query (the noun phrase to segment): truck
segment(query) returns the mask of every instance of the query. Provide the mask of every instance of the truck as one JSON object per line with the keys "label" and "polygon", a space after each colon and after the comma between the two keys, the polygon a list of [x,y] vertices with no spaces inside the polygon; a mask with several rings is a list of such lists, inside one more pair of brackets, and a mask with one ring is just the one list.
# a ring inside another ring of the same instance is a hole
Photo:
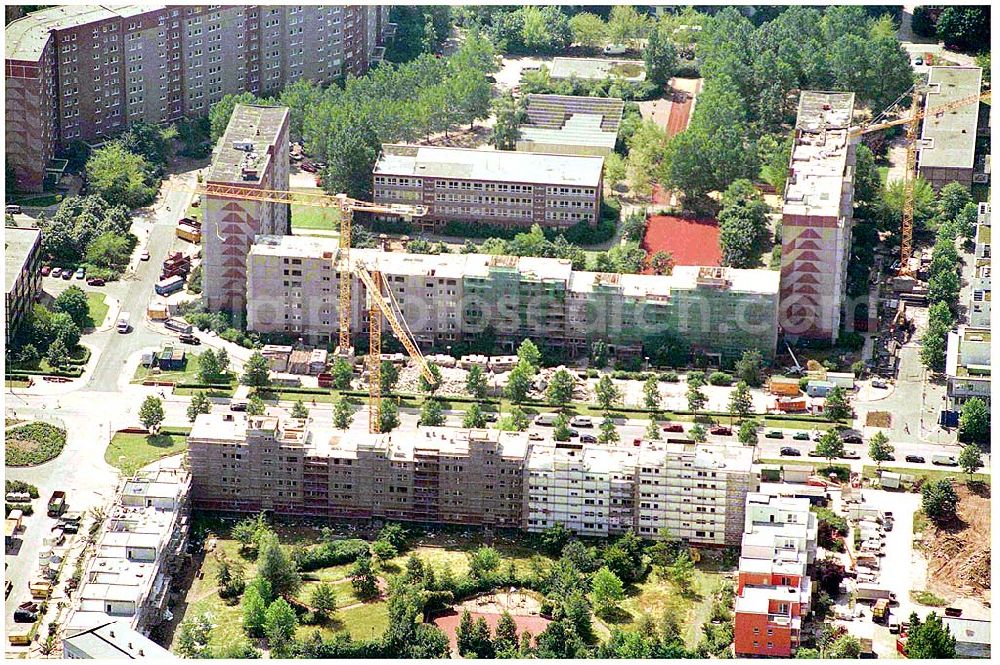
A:
{"label": "truck", "polygon": [[176,257],[169,258],[164,261],[160,277],[161,280],[178,275],[186,276],[191,271],[191,258],[178,253]]}
{"label": "truck", "polygon": [[889,600],[885,598],[880,598],[873,604],[872,619],[873,622],[882,623],[888,623],[889,611]]}
{"label": "truck", "polygon": [[47,513],[49,517],[59,517],[65,511],[67,506],[66,499],[66,491],[57,490],[52,492],[47,505]]}
{"label": "truck", "polygon": [[857,584],[856,597],[858,601],[871,601],[886,600],[887,603],[895,601],[896,597],[895,593],[881,586],[873,584]]}
{"label": "truck", "polygon": [[193,333],[193,326],[182,319],[172,317],[165,320],[164,324],[167,329],[182,334],[189,334]]}
{"label": "truck", "polygon": [[175,276],[163,280],[157,283],[154,288],[156,293],[162,296],[166,296],[176,292],[182,289],[184,285],[184,278],[180,276]]}
{"label": "truck", "polygon": [[129,329],[130,325],[130,316],[129,312],[120,312],[116,326],[116,328],[118,333],[123,334],[127,333]]}
{"label": "truck", "polygon": [[201,233],[200,229],[184,224],[179,224],[176,228],[176,236],[191,243],[197,244],[201,244]]}
{"label": "truck", "polygon": [[188,226],[195,229],[200,230],[202,226],[200,221],[194,218],[188,217],[184,217],[179,220],[177,224]]}

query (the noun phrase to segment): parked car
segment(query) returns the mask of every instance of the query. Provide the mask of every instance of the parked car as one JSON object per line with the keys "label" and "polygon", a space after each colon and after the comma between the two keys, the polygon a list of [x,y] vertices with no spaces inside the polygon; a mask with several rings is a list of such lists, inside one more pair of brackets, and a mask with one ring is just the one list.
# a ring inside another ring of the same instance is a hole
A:
{"label": "parked car", "polygon": [[242,412],[247,410],[248,405],[248,401],[239,400],[241,401],[234,401],[230,403],[230,410],[236,412]]}
{"label": "parked car", "polygon": [[143,250],[140,255],[140,260],[142,261],[146,261],[150,260],[150,254],[147,250]]}
{"label": "parked car", "polygon": [[683,426],[678,423],[669,423],[663,427],[663,432],[683,433],[684,431]]}
{"label": "parked car", "polygon": [[488,412],[483,414],[483,419],[484,417],[485,422],[497,422],[498,418],[497,414],[492,412]]}
{"label": "parked car", "polygon": [[924,64],[924,61],[922,56],[917,56],[914,61],[914,65],[920,66]]}
{"label": "parked car", "polygon": [[710,434],[721,436],[732,436],[732,428],[725,426],[715,426],[709,429]]}
{"label": "parked car", "polygon": [[529,440],[536,441],[540,441],[544,440],[544,438],[540,433],[536,432],[530,432],[528,436]]}
{"label": "parked car", "polygon": [[58,267],[53,267],[50,272],[50,276],[57,278],[61,276],[62,272],[62,268]]}
{"label": "parked car", "polygon": [[813,450],[808,451],[807,456],[812,457],[818,458],[823,456],[815,449],[811,449]]}
{"label": "parked car", "polygon": [[571,438],[575,438],[580,436],[580,432],[577,430],[573,428],[569,428],[569,434]]}
{"label": "parked car", "polygon": [[72,279],[75,271],[71,268],[63,268],[61,278],[64,280],[68,280]]}
{"label": "parked car", "polygon": [[312,173],[316,173],[318,170],[315,164],[309,161],[303,161],[299,167],[304,171]]}
{"label": "parked car", "polygon": [[801,456],[801,451],[795,448],[789,447],[782,447],[780,450],[780,455],[783,456],[797,456],[795,457]]}
{"label": "parked car", "polygon": [[860,454],[854,451],[845,450],[839,457],[842,459],[856,460],[861,459]]}
{"label": "parked car", "polygon": [[91,278],[87,280],[87,284],[91,286],[104,286],[106,282],[101,278]]}
{"label": "parked car", "polygon": [[580,443],[596,444],[598,441],[596,436],[589,434],[580,434]]}
{"label": "parked car", "polygon": [[896,459],[894,455],[895,454],[889,453],[886,457],[886,461],[895,461]]}
{"label": "parked car", "polygon": [[86,271],[84,267],[80,267],[76,270],[75,277],[75,278],[79,280],[84,279],[86,275]]}
{"label": "parked car", "polygon": [[844,443],[853,444],[858,444],[863,443],[863,439],[861,435],[852,433],[848,433],[841,437]]}
{"label": "parked car", "polygon": [[592,419],[588,416],[575,416],[570,420],[570,424],[574,427],[581,428],[593,428],[593,423]]}
{"label": "parked car", "polygon": [[925,458],[921,456],[917,455],[905,455],[905,461],[911,463],[925,463]]}
{"label": "parked car", "polygon": [[774,439],[783,439],[784,435],[783,431],[779,430],[769,430],[764,434],[765,438]]}
{"label": "parked car", "polygon": [[881,379],[876,379],[871,382],[872,387],[877,388],[884,389],[888,386],[887,382]]}
{"label": "parked car", "polygon": [[606,55],[621,55],[626,53],[626,46],[622,44],[609,44],[603,47],[603,53]]}
{"label": "parked car", "polygon": [[22,210],[21,206],[16,204],[9,204],[5,206],[5,214],[21,214]]}
{"label": "parked car", "polygon": [[46,265],[41,267],[40,274],[43,276],[49,276],[51,272],[52,268],[50,266]]}
{"label": "parked car", "polygon": [[791,437],[795,440],[799,440],[808,441],[810,437],[808,432],[797,432]]}

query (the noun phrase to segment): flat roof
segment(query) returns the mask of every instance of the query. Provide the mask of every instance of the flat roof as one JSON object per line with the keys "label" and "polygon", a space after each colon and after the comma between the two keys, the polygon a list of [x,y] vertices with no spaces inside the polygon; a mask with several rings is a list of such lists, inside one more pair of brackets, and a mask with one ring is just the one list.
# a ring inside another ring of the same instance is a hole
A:
{"label": "flat roof", "polygon": [[528,94],[525,108],[526,118],[519,128],[519,140],[537,143],[608,148],[613,149],[616,143],[624,105],[622,99],[556,95]]}
{"label": "flat roof", "polygon": [[616,76],[628,81],[641,81],[646,78],[645,61],[637,60],[605,59],[601,58],[577,58],[555,57],[548,67],[550,76],[557,79],[574,77],[580,79],[596,80]]}
{"label": "flat roof", "polygon": [[32,249],[39,241],[41,233],[40,229],[33,229],[6,227],[4,233],[5,275],[5,293],[9,293],[20,275],[27,265],[29,255]]}
{"label": "flat roof", "polygon": [[12,60],[37,61],[41,56],[50,32],[67,29],[95,22],[116,18],[123,18],[143,13],[164,9],[165,5],[147,5],[134,4],[130,5],[59,5],[33,12],[5,26],[5,57]]}
{"label": "flat roof", "polygon": [[791,157],[790,174],[786,182],[782,212],[786,215],[803,215],[841,218],[852,203],[845,199],[844,185],[850,144],[848,134],[854,108],[854,93],[811,91],[803,91],[800,96],[796,125],[796,136]]}
{"label": "flat roof", "polygon": [[[225,132],[216,149],[207,181],[239,184],[259,182],[261,176],[267,168],[270,158],[269,149],[278,142],[289,111],[287,107],[237,104],[230,119]],[[234,145],[239,142],[252,144],[252,151],[237,149]],[[246,169],[256,170],[257,176],[252,178],[243,176]]]}
{"label": "flat roof", "polygon": [[979,103],[966,104],[940,115],[934,114],[934,109],[963,98],[977,94],[981,91],[982,69],[978,67],[943,66],[930,68],[928,83],[930,89],[925,98],[925,111],[918,162],[920,167],[963,168],[972,168],[974,164],[975,148],[979,115]]}
{"label": "flat roof", "polygon": [[941,621],[950,631],[952,635],[959,642],[990,645],[990,640],[991,622],[988,620],[944,616]]}
{"label": "flat roof", "polygon": [[599,186],[605,158],[598,156],[560,155],[507,151],[423,146],[400,144],[384,144],[373,173],[377,175],[389,175],[444,178],[551,185],[568,185],[595,187]]}
{"label": "flat roof", "polygon": [[127,659],[148,658],[175,659],[171,653],[145,636],[131,628],[126,621],[111,621],[65,637],[64,644],[68,645],[92,659]]}

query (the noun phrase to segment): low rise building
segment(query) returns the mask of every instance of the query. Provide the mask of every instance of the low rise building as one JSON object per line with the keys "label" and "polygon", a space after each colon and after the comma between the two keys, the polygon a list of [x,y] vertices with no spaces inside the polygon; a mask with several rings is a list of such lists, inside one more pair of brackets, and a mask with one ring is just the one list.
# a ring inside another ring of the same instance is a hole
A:
{"label": "low rise building", "polygon": [[164,468],[142,472],[127,482],[98,535],[95,554],[84,571],[79,590],[74,596],[76,605],[65,626],[71,631],[84,631],[116,621],[122,621],[130,628],[144,634],[167,618],[167,602],[173,576],[180,572],[184,558],[188,531],[190,475],[184,468]]}
{"label": "low rise building", "polygon": [[[554,351],[573,357],[587,354],[596,340],[605,341],[610,355],[620,358],[641,358],[660,335],[672,332],[696,353],[723,364],[737,360],[745,349],[755,348],[768,360],[774,357],[777,340],[778,275],[775,271],[679,266],[668,276],[599,273],[573,270],[570,261],[550,258],[455,254],[426,255],[353,248],[351,258],[383,274],[417,343],[426,350],[476,338],[491,327],[503,352],[513,352],[525,336],[541,340]],[[328,343],[337,335],[340,249],[335,239],[292,236],[258,237],[247,258],[248,328],[261,333],[284,333],[318,344]],[[352,285],[351,329],[358,337],[368,334],[365,286],[355,276]]]}
{"label": "low rise building", "polygon": [[558,523],[583,536],[610,536],[632,529],[645,538],[659,538],[661,529],[694,543],[709,545],[736,544],[743,522],[744,498],[755,485],[749,450],[702,445],[643,442],[641,446],[607,446],[530,440],[526,433],[440,427],[422,428],[414,433],[372,434],[358,430],[338,431],[318,421],[292,419],[283,415],[251,416],[221,412],[197,417],[189,437],[189,460],[194,476],[192,494],[194,505],[204,509],[254,513],[266,509],[282,515],[394,520],[518,528],[537,533]]}
{"label": "low rise building", "polygon": [[63,638],[63,658],[68,659],[141,659],[172,660],[176,658],[171,653],[142,634],[132,629],[127,621],[112,621],[86,630],[75,632]]}
{"label": "low rise building", "polygon": [[956,658],[982,658],[989,659],[991,655],[991,622],[986,620],[944,616],[942,622],[956,640]]}
{"label": "low rise building", "polygon": [[979,211],[975,239],[975,274],[970,286],[970,297],[967,307],[968,322],[971,326],[984,327],[989,327],[991,319],[991,239],[990,206],[988,202],[979,203]]}
{"label": "low rise building", "polygon": [[740,657],[791,657],[800,643],[802,619],[808,615],[811,605],[812,584],[808,574],[808,566],[815,560],[818,532],[817,517],[811,512],[809,499],[751,493],[746,496],[745,520],[739,568],[734,620],[735,656]]}
{"label": "low rise building", "polygon": [[976,327],[963,325],[948,334],[946,366],[948,409],[957,411],[970,398],[977,397],[981,399],[989,406],[991,390],[991,331],[989,327]]}
{"label": "low rise building", "polygon": [[41,232],[37,229],[6,227],[4,233],[6,312],[5,343],[9,347],[41,289],[40,260],[40,246]]}
{"label": "low rise building", "polygon": [[982,80],[982,69],[978,67],[937,66],[929,68],[928,87],[924,103],[924,116],[917,160],[918,174],[928,181],[936,190],[951,182],[958,182],[971,188],[975,167],[977,129],[980,115],[978,103],[965,104],[945,113],[937,114],[934,109],[980,93]]}
{"label": "low rise building", "polygon": [[373,170],[374,202],[381,204],[426,205],[427,215],[413,220],[425,229],[434,229],[451,222],[469,223],[528,228],[537,223],[543,227],[566,228],[579,224],[596,225],[600,218],[603,181],[603,156],[560,155],[407,145],[385,144]]}
{"label": "low rise building", "polygon": [[607,157],[614,151],[624,107],[622,99],[613,98],[536,94],[529,94],[526,99],[524,120],[518,127],[517,151],[553,154],[591,155]]}

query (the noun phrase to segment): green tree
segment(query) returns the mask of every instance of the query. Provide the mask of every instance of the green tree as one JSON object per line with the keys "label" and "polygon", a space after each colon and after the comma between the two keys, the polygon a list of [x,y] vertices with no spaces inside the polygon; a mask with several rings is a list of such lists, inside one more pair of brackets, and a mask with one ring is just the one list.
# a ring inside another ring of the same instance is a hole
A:
{"label": "green tree", "polygon": [[332,415],[334,426],[338,429],[345,430],[349,428],[351,418],[353,414],[353,409],[349,400],[345,395],[339,395],[334,401],[332,409]]}
{"label": "green tree", "polygon": [[645,381],[643,385],[643,396],[645,408],[653,412],[658,411],[662,405],[662,396],[659,390],[659,384],[656,375],[651,375]]}
{"label": "green tree", "polygon": [[614,5],[611,10],[607,25],[607,35],[613,44],[620,44],[633,47],[639,39],[647,35],[650,27],[648,17],[636,11],[635,7],[628,5]]}
{"label": "green tree", "polygon": [[604,368],[607,364],[607,344],[602,340],[596,340],[591,344],[590,359],[591,365],[598,369]]}
{"label": "green tree", "polygon": [[141,423],[147,430],[154,431],[158,429],[165,417],[162,400],[155,396],[149,395],[144,400],[139,409],[139,418]]}
{"label": "green tree", "polygon": [[194,422],[198,415],[210,413],[212,404],[207,395],[203,392],[198,392],[193,397],[190,404],[187,409],[187,417],[190,422]]}
{"label": "green tree", "polygon": [[591,597],[596,612],[599,616],[606,617],[614,614],[619,608],[619,604],[624,598],[624,588],[621,580],[605,566],[595,573],[591,582]]}
{"label": "green tree", "polygon": [[937,207],[938,207],[940,219],[943,221],[956,219],[966,205],[973,202],[972,196],[968,188],[960,183],[956,182],[951,182],[942,187],[938,195]]}
{"label": "green tree", "polygon": [[459,655],[463,657],[467,657],[467,655],[474,655],[474,622],[468,609],[464,609],[460,618],[460,622],[456,630],[456,647]]}
{"label": "green tree", "polygon": [[61,368],[68,364],[69,358],[69,353],[66,345],[61,338],[56,338],[49,346],[46,355],[46,361],[54,368]]}
{"label": "green tree", "polygon": [[53,306],[56,311],[69,315],[72,320],[81,330],[86,328],[94,323],[90,320],[89,307],[86,295],[80,287],[73,285],[68,288],[57,296],[54,302]]}
{"label": "green tree", "polygon": [[537,346],[529,339],[524,339],[517,350],[517,354],[519,361],[527,364],[534,372],[540,368],[542,355]]}
{"label": "green tree", "polygon": [[946,46],[956,48],[960,50],[977,51],[988,50],[990,43],[990,16],[989,7],[971,6],[950,6],[943,9],[938,17],[936,25],[936,36],[944,42]]}
{"label": "green tree", "polygon": [[707,397],[701,389],[689,383],[689,387],[686,396],[689,410],[697,414],[697,412],[701,411],[707,403],[708,399]]}
{"label": "green tree", "polygon": [[180,624],[175,651],[179,656],[186,659],[203,658],[207,652],[212,624],[208,616],[204,612],[190,619],[186,619]]}
{"label": "green tree", "polygon": [[142,156],[149,163],[158,166],[165,165],[170,155],[170,139],[176,136],[176,131],[159,125],[141,121],[130,125],[127,131],[122,134],[119,140],[124,148],[134,154]]}
{"label": "green tree", "polygon": [[597,15],[587,12],[581,12],[576,14],[569,19],[569,25],[573,38],[573,42],[585,48],[596,49],[602,47],[606,39],[607,27],[604,21]]}
{"label": "green tree", "polygon": [[857,637],[848,634],[844,634],[834,640],[830,646],[826,650],[825,657],[833,659],[858,659],[861,652],[861,644]]}
{"label": "green tree", "polygon": [[689,429],[688,434],[691,439],[697,443],[702,443],[706,441],[708,432],[705,426],[701,423],[696,423]]}
{"label": "green tree", "polygon": [[608,373],[600,377],[595,388],[595,395],[599,408],[604,411],[609,411],[615,406],[621,403],[622,397],[621,390],[616,386]]}
{"label": "green tree", "polygon": [[488,546],[482,546],[472,552],[469,558],[469,574],[473,577],[480,580],[489,578],[494,572],[498,570],[502,561],[501,556],[497,550]]}
{"label": "green tree", "polygon": [[254,394],[249,397],[246,411],[249,416],[261,416],[265,414],[266,410],[266,406],[262,398],[258,394]]}
{"label": "green tree", "polygon": [[466,388],[469,394],[477,399],[486,399],[488,392],[488,388],[487,379],[483,370],[479,365],[473,365],[468,372],[466,379]]}
{"label": "green tree", "polygon": [[[263,635],[267,609],[267,603],[261,592],[261,585],[251,582],[245,590],[241,603],[243,614],[243,629],[250,637],[258,637]],[[264,584],[267,584],[265,579]]]}
{"label": "green tree", "polygon": [[757,443],[758,439],[758,432],[760,425],[759,421],[753,419],[749,419],[742,422],[737,433],[737,437],[740,443],[744,445],[753,445]]}
{"label": "green tree", "polygon": [[663,439],[657,420],[657,413],[651,413],[651,417],[644,434],[645,440],[656,441]]}
{"label": "green tree", "polygon": [[763,359],[759,350],[754,349],[744,351],[740,359],[735,363],[734,372],[737,378],[752,387],[760,387],[763,383]]}
{"label": "green tree", "polygon": [[928,282],[928,286],[927,297],[930,302],[943,302],[948,304],[953,307],[957,304],[961,286],[960,276],[955,272],[943,272],[936,275],[931,276]]}
{"label": "green tree", "polygon": [[89,190],[97,194],[111,205],[122,205],[130,209],[147,205],[154,200],[157,192],[152,174],[152,167],[143,157],[129,152],[118,142],[113,142],[94,151],[87,162],[85,170]]}
{"label": "green tree", "polygon": [[694,564],[689,555],[686,549],[682,549],[673,563],[666,571],[669,578],[683,595],[690,593],[693,584],[694,568]]}
{"label": "green tree", "polygon": [[933,302],[929,308],[928,319],[928,326],[920,341],[921,346],[920,353],[921,362],[929,369],[940,371],[944,367],[946,356],[947,335],[954,324],[954,319],[949,306],[947,302]]}
{"label": "green tree", "polygon": [[393,393],[398,382],[400,373],[398,367],[394,364],[388,361],[382,361],[380,373],[381,391],[383,395],[389,395]]}
{"label": "green tree", "polygon": [[276,596],[289,595],[294,596],[301,586],[302,581],[294,562],[279,542],[277,536],[273,534],[269,534],[261,539],[257,563],[257,573],[270,583],[272,591]]}
{"label": "green tree", "polygon": [[80,337],[80,330],[69,315],[58,311],[50,316],[49,325],[53,338],[63,342],[68,350],[76,348],[79,343]]}
{"label": "green tree", "polygon": [[569,425],[569,418],[563,413],[559,413],[553,424],[553,440],[562,442],[569,441],[571,437],[571,431]]}
{"label": "green tree", "polygon": [[299,419],[307,419],[309,416],[309,410],[306,408],[301,399],[295,402],[291,411],[291,417]]}
{"label": "green tree", "polygon": [[944,478],[940,480],[928,482],[921,487],[922,501],[922,508],[927,517],[937,523],[946,523],[955,519],[959,498],[949,478]]}
{"label": "green tree", "polygon": [[519,128],[525,117],[524,103],[514,97],[510,92],[506,92],[494,102],[493,108],[495,116],[495,120],[490,134],[489,143],[499,150],[514,150],[518,139],[520,135]]}
{"label": "green tree", "polygon": [[298,619],[295,612],[285,599],[279,597],[268,606],[265,617],[264,631],[273,655],[279,657],[290,654],[294,641],[295,631],[298,625]]}
{"label": "green tree", "polygon": [[518,644],[517,628],[516,623],[508,611],[504,609],[497,623],[493,643],[498,658],[509,658],[516,657]]}
{"label": "green tree", "polygon": [[958,462],[961,467],[970,477],[980,469],[983,465],[981,451],[978,445],[974,443],[970,443],[964,447],[958,458]]}
{"label": "green tree", "polygon": [[768,231],[767,206],[759,199],[739,202],[724,208],[719,215],[720,240],[723,264],[737,268],[754,268],[758,266]]}
{"label": "green tree", "polygon": [[658,251],[650,258],[650,265],[655,275],[671,275],[674,265],[674,260],[671,254],[665,251]]}
{"label": "green tree", "polygon": [[217,356],[213,350],[210,348],[202,352],[198,357],[198,377],[201,382],[206,383],[212,383],[216,381],[220,374],[220,369]]}
{"label": "green tree", "polygon": [[749,387],[744,381],[739,381],[730,396],[729,404],[728,408],[731,416],[746,419],[753,411],[753,402]]}
{"label": "green tree", "polygon": [[871,438],[869,446],[869,455],[874,462],[875,460],[879,469],[882,462],[889,461],[893,458],[894,448],[889,442],[888,436],[883,432],[879,431]]}
{"label": "green tree", "polygon": [[660,86],[666,84],[675,73],[679,65],[679,56],[671,38],[672,26],[662,18],[656,25],[651,28],[646,46],[643,52],[644,59],[646,66],[647,80]]}
{"label": "green tree", "polygon": [[269,373],[270,368],[267,359],[258,351],[254,351],[247,361],[244,366],[244,372],[241,378],[241,384],[254,387],[263,387],[268,386],[270,382]]}
{"label": "green tree", "polygon": [[572,399],[575,382],[574,378],[570,372],[564,369],[558,369],[552,376],[546,391],[547,400],[552,404],[564,408]]}
{"label": "green tree", "polygon": [[989,440],[991,427],[990,414],[989,409],[981,398],[975,397],[969,399],[962,405],[959,426],[960,434],[967,440],[977,442],[985,442]]}
{"label": "green tree", "polygon": [[616,443],[620,441],[620,435],[613,419],[610,414],[606,414],[599,426],[598,440],[599,444],[608,445]]}
{"label": "green tree", "polygon": [[398,555],[398,550],[393,544],[385,540],[380,540],[375,541],[372,545],[372,553],[379,563],[383,565]]}
{"label": "green tree", "polygon": [[331,384],[333,389],[341,391],[350,389],[353,376],[353,368],[349,362],[343,358],[337,358],[333,364],[331,370]]}
{"label": "green tree", "polygon": [[511,410],[509,414],[500,419],[497,427],[502,431],[526,431],[530,423],[528,417],[520,407],[515,406]]}
{"label": "green tree", "polygon": [[824,432],[817,443],[816,450],[817,454],[830,462],[834,459],[839,458],[843,455],[845,450],[843,441],[835,429],[831,429]]}
{"label": "green tree", "polygon": [[352,582],[352,586],[357,597],[363,600],[367,600],[377,597],[379,593],[378,582],[372,563],[371,556],[366,553],[357,558],[351,568],[349,576]]}
{"label": "green tree", "polygon": [[421,409],[419,424],[423,426],[442,426],[445,422],[445,417],[441,403],[437,398],[427,398],[423,403]]}
{"label": "green tree", "polygon": [[381,405],[380,422],[380,430],[384,433],[390,432],[394,429],[399,426],[400,422],[397,403],[393,400],[384,400]]}
{"label": "green tree", "polygon": [[845,390],[839,386],[832,389],[827,395],[824,410],[825,414],[830,420],[837,421],[841,421],[850,418],[852,411]]}
{"label": "green tree", "polygon": [[505,396],[510,400],[516,404],[523,403],[527,397],[532,385],[533,372],[528,364],[519,361],[509,375],[507,384],[504,390]]}
{"label": "green tree", "polygon": [[944,625],[941,619],[936,613],[931,612],[922,622],[916,613],[910,613],[910,626],[904,654],[910,659],[953,659],[957,657],[955,636],[952,636],[948,627]]}
{"label": "green tree", "polygon": [[484,428],[487,426],[485,417],[479,404],[477,403],[472,403],[466,411],[463,417],[463,427],[470,428]]}
{"label": "green tree", "polygon": [[418,379],[418,388],[423,392],[433,394],[441,385],[442,377],[440,367],[432,362],[426,364],[433,381],[430,380],[421,373]]}

